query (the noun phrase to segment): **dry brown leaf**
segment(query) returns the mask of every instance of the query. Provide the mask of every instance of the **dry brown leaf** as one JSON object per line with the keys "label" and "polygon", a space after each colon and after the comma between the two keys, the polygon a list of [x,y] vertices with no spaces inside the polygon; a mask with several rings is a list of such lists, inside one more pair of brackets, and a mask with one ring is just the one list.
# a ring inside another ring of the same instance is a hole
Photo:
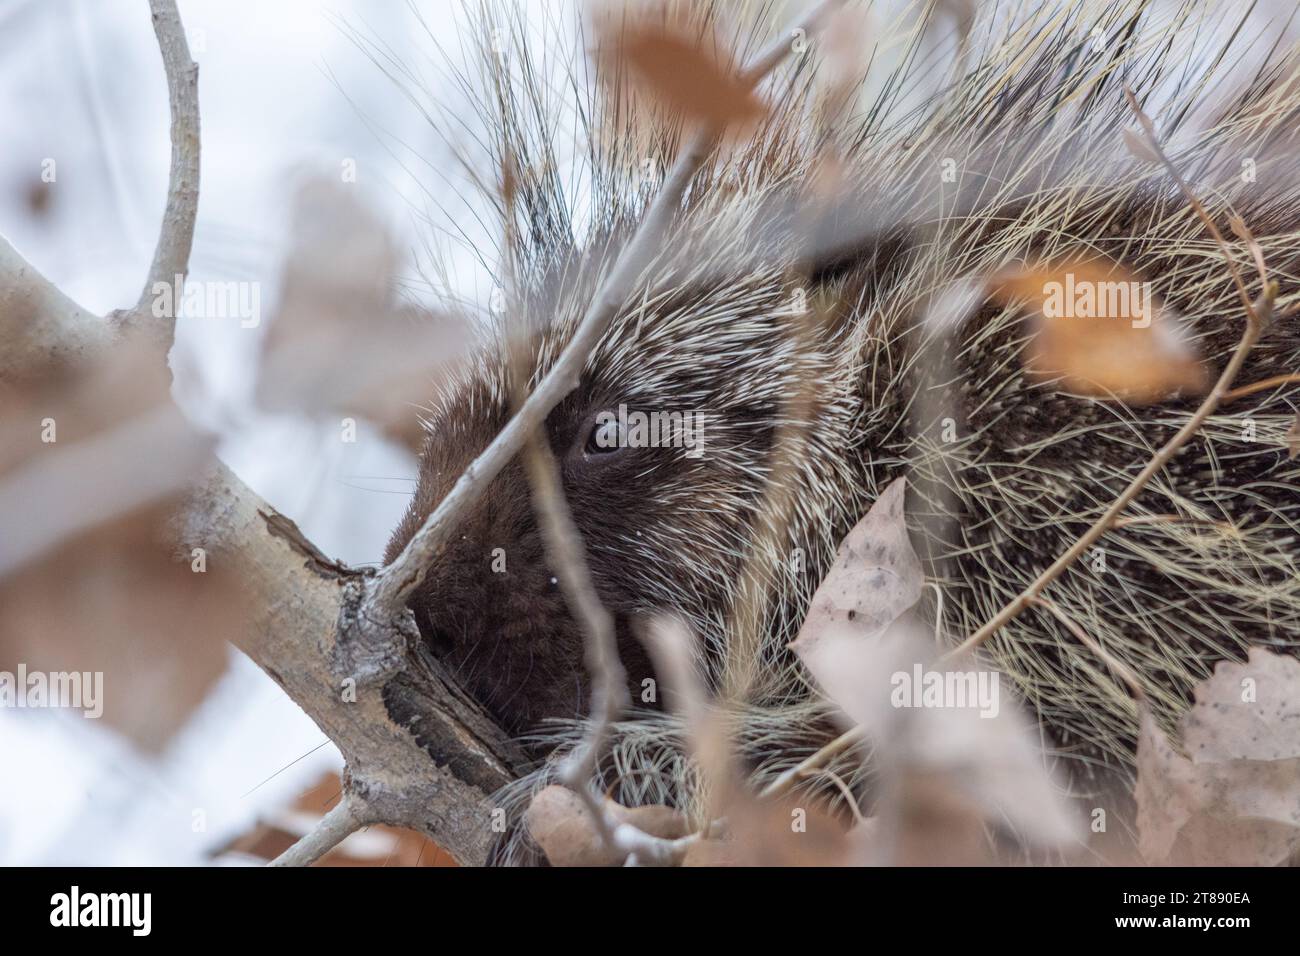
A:
{"label": "dry brown leaf", "polygon": [[649,9],[637,11],[614,7],[597,14],[595,21],[599,55],[607,77],[613,79],[626,70],[638,85],[665,108],[698,121],[721,126],[751,124],[764,114],[766,108],[751,86],[740,78],[717,33],[702,21],[681,13]]}
{"label": "dry brown leaf", "polygon": [[163,358],[151,342],[128,339],[92,365],[63,369],[47,380],[6,389],[0,416],[0,569],[0,577],[43,555],[75,535],[175,493],[212,460],[213,437],[195,430],[170,399],[170,377]]}
{"label": "dry brown leaf", "polygon": [[974,799],[953,787],[946,773],[905,767],[897,775],[894,797],[882,809],[890,817],[875,816],[864,820],[849,833],[853,863],[860,865],[925,866],[981,866],[993,863],[992,846],[987,836],[985,811]]}
{"label": "dry brown leaf", "polygon": [[744,865],[741,854],[735,843],[721,839],[705,839],[692,844],[687,850],[681,865],[687,867],[731,867]]}
{"label": "dry brown leaf", "polygon": [[1004,272],[990,281],[990,297],[1004,304],[1022,304],[1035,323],[1024,360],[1031,374],[1041,379],[1059,379],[1066,389],[1081,394],[1140,403],[1160,402],[1176,392],[1190,394],[1203,391],[1208,381],[1206,370],[1186,338],[1180,318],[1157,299],[1147,283],[1114,262],[1096,259],[1036,264]]}
{"label": "dry brown leaf", "polygon": [[725,809],[732,865],[767,867],[804,866],[838,866],[852,863],[852,847],[847,839],[849,827],[843,815],[832,812],[818,800],[808,797],[759,798],[744,796],[729,800]]}
{"label": "dry brown leaf", "polygon": [[845,815],[831,811],[821,798],[795,796],[763,797],[733,791],[721,799],[725,822],[724,834],[695,841],[686,851],[681,866],[745,866],[749,867],[840,866],[855,862],[858,844],[851,840],[849,822]]}
{"label": "dry brown leaf", "polygon": [[566,787],[551,785],[538,792],[532,799],[525,815],[525,822],[533,839],[543,851],[552,866],[611,866],[620,862],[619,855],[602,842],[600,833],[588,809],[579,796]]}
{"label": "dry brown leaf", "polygon": [[1196,690],[1196,701],[1181,723],[1183,741],[1191,759],[1178,752],[1144,708],[1140,730],[1136,792],[1140,850],[1150,863],[1188,865],[1277,865],[1289,862],[1300,849],[1300,661],[1256,646],[1245,664],[1224,661]]}
{"label": "dry brown leaf", "polygon": [[[325,814],[338,803],[344,784],[336,773],[327,773],[288,805],[264,813],[254,824],[211,853],[218,860],[229,854],[255,858],[265,862],[275,859],[313,829]],[[313,867],[434,867],[453,868],[458,865],[452,855],[418,832],[383,824],[373,824],[353,834],[322,856]]]}
{"label": "dry brown leaf", "polygon": [[[542,849],[552,866],[612,866],[622,864],[625,854],[606,846],[586,804],[574,792],[563,786],[551,785],[538,792],[533,798],[525,815],[525,822],[532,837]],[[654,805],[628,808],[607,800],[605,805],[610,815],[619,823],[628,824],[653,837],[666,840],[677,839],[689,833],[689,821],[682,813],[665,806]]]}
{"label": "dry brown leaf", "polygon": [[868,638],[882,631],[919,600],[924,584],[924,574],[907,532],[904,510],[906,479],[901,477],[892,482],[841,543],[834,562],[812,597],[807,616],[791,647],[805,659],[822,635],[833,627]]}
{"label": "dry brown leaf", "polygon": [[313,181],[301,188],[294,205],[293,246],[284,266],[280,303],[263,345],[263,363],[258,383],[258,403],[274,411],[296,410],[315,415],[332,413],[360,415],[380,425],[386,433],[417,451],[423,437],[416,410],[430,399],[437,376],[464,356],[471,342],[468,324],[463,317],[430,312],[398,303],[394,295],[398,253],[382,223],[346,186],[329,181]]}

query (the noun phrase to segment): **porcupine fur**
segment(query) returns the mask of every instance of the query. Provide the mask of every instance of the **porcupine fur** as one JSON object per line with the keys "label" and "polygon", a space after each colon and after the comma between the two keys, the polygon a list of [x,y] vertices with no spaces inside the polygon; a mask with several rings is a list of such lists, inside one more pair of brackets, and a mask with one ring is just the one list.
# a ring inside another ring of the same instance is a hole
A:
{"label": "porcupine fur", "polygon": [[[1127,83],[1141,100],[1176,85],[1154,115],[1173,156],[1229,239],[1253,297],[1261,290],[1247,251],[1227,230],[1228,214],[1239,214],[1259,241],[1283,311],[1299,297],[1300,91],[1284,66],[1254,73],[1207,117],[1203,99],[1222,75],[1226,55],[1194,68],[1174,50],[1195,26],[1201,5],[1182,6],[1161,23],[1148,3],[1072,4],[1069,18],[1031,8],[975,21],[987,44],[937,84],[911,46],[849,119],[818,123],[817,56],[794,58],[764,88],[773,116],[717,153],[696,178],[659,257],[588,361],[579,386],[549,415],[546,428],[601,599],[614,615],[634,701],[652,670],[634,632],[646,616],[671,610],[689,623],[715,673],[728,654],[728,623],[771,457],[774,430],[802,381],[815,382],[806,448],[793,477],[790,533],[767,558],[764,659],[738,739],[757,781],[787,769],[827,740],[826,710],[786,648],[840,540],[894,476],[910,475],[909,520],[943,600],[923,602],[954,641],[975,631],[1078,538],[1200,403],[1190,394],[1147,407],[1078,396],[1026,376],[1019,361],[1028,327],[1017,309],[984,303],[949,343],[919,324],[927,308],[963,277],[991,275],[1009,263],[1093,250],[1127,265],[1185,317],[1190,336],[1216,375],[1239,339],[1245,318],[1218,247],[1163,171],[1124,151],[1121,130],[1136,126],[1121,93]],[[1128,524],[1103,536],[1106,572],[1080,561],[1050,586],[1046,596],[1140,678],[1161,720],[1171,722],[1218,659],[1243,659],[1246,645],[1300,649],[1300,461],[1287,459],[1285,435],[1300,398],[1284,386],[1223,406],[1126,511],[1128,516],[1181,516]],[[510,255],[515,299],[468,364],[429,407],[418,491],[388,550],[390,560],[507,419],[519,382],[505,356],[527,322],[527,385],[535,385],[559,354],[648,200],[644,169],[667,169],[681,137],[678,125],[631,114],[627,97],[573,94],[581,177],[561,177],[562,125],[520,19],[490,8],[483,25],[513,37],[509,62],[484,45],[484,100],[492,161],[517,160],[520,194]],[[436,563],[412,605],[425,638],[504,725],[545,750],[577,740],[587,700],[581,638],[547,567],[521,464],[512,463],[495,482]],[[1030,609],[989,641],[985,650],[1038,716],[1052,748],[1082,770],[1131,766],[1136,714],[1126,687],[1046,612]],[[692,769],[674,716],[642,710],[621,725],[602,780],[620,802],[691,804]],[[624,449],[610,457],[584,453],[595,413],[621,404],[648,410],[705,410],[707,453],[693,461],[679,449]],[[1300,324],[1293,316],[1274,323],[1245,364],[1238,384],[1300,369]],[[946,348],[953,379],[940,385],[959,440],[944,444],[921,396],[929,349]],[[809,219],[808,183],[831,148],[855,202]],[[501,797],[516,811],[549,773],[545,766]],[[797,347],[805,300],[819,309],[813,349]],[[762,8],[737,48],[754,52],[774,17]],[[959,184],[941,183],[942,158],[957,158]],[[499,861],[526,858],[525,840],[503,846]],[[504,548],[508,574],[491,573],[491,551]],[[787,571],[794,547],[805,555],[802,574]],[[861,771],[849,760],[838,769],[853,787]],[[1255,181],[1241,180],[1242,157],[1256,162]],[[1094,27],[1112,40],[1097,50]]]}

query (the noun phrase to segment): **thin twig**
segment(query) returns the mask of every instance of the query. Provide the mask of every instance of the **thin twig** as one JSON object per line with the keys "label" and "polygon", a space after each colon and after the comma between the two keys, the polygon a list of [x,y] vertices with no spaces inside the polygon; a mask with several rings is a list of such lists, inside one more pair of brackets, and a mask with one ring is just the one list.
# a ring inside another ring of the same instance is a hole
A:
{"label": "thin twig", "polygon": [[200,179],[200,123],[197,85],[198,67],[191,58],[183,26],[174,0],[149,0],[153,25],[164,65],[169,93],[171,153],[167,202],[152,263],[138,302],[127,320],[132,326],[149,325],[168,349],[174,337],[175,315],[155,317],[152,304],[160,293],[159,284],[172,288],[172,302],[179,302],[183,291],[180,287],[188,270],[197,213]]}
{"label": "thin twig", "polygon": [[[422,582],[433,560],[453,533],[458,519],[522,448],[552,409],[579,384],[580,375],[588,356],[625,303],[636,282],[661,249],[661,241],[678,210],[686,189],[717,141],[721,131],[711,125],[698,131],[681,152],[634,234],[605,277],[569,343],[550,370],[490,445],[473,461],[397,557],[380,575],[378,598],[393,607],[401,605]],[[787,31],[740,73],[742,81],[755,85],[788,54],[791,45]],[[798,26],[809,34],[841,0],[824,0]]]}
{"label": "thin twig", "polygon": [[1151,148],[1178,186],[1181,193],[1215,240],[1222,253],[1246,313],[1256,325],[1261,325],[1261,317],[1257,312],[1228,245],[1217,226],[1180,172],[1167,155],[1159,143],[1152,121],[1142,109],[1131,89],[1125,85],[1124,94],[1129,105],[1142,127]]}
{"label": "thin twig", "polygon": [[783,796],[792,790],[797,783],[805,777],[811,775],[864,738],[864,729],[859,725],[846,731],[792,768],[784,772],[761,790],[759,794],[760,799]]}
{"label": "thin twig", "polygon": [[[614,724],[630,706],[626,674],[619,657],[613,619],[597,595],[586,560],[584,545],[567,503],[554,457],[547,443],[545,429],[538,427],[524,444],[523,456],[549,560],[570,609],[585,634],[585,663],[591,678],[591,720],[583,740],[559,766],[559,779],[585,803],[605,845],[623,853],[626,861],[677,863],[695,837],[674,841],[659,840],[615,819],[606,809],[603,795],[593,791],[592,783],[599,761],[612,737]],[[606,306],[599,323],[603,333],[630,290],[630,284],[645,268],[640,263],[633,270],[620,258],[607,285],[595,299]],[[677,163],[668,180],[684,185],[694,174],[721,130],[711,128],[700,133]],[[508,226],[513,222],[514,182],[513,160],[509,157],[503,172],[503,198]],[[789,43],[783,39],[780,56],[765,56],[741,75],[751,86],[779,61]],[[653,207],[631,243],[634,247],[643,236],[653,236],[656,245],[669,219],[650,232],[646,224],[656,215]],[[529,404],[526,399],[512,422],[521,419]],[[627,277],[626,288],[611,280],[624,273]],[[658,206],[669,188],[667,184],[654,203]],[[626,257],[639,261],[638,252]],[[545,389],[549,377],[537,390]]]}
{"label": "thin twig", "polygon": [[1288,384],[1300,383],[1300,373],[1291,373],[1278,375],[1230,390],[1224,394],[1222,401],[1226,403],[1272,388]]}
{"label": "thin twig", "polygon": [[614,846],[613,832],[604,811],[603,797],[590,788],[597,763],[608,742],[614,724],[630,705],[625,673],[617,648],[613,618],[602,604],[594,588],[581,537],[573,521],[561,484],[556,464],[543,433],[526,443],[524,458],[549,562],[558,580],[568,606],[585,634],[585,662],[591,678],[591,723],[586,737],[561,765],[559,775],[562,783],[578,794],[588,808],[606,845]]}
{"label": "thin twig", "polygon": [[0,340],[5,345],[0,351],[0,382],[15,382],[29,377],[48,376],[52,367],[77,365],[100,356],[115,340],[111,325],[76,303],[46,278],[0,235]]}
{"label": "thin twig", "polygon": [[338,803],[321,818],[314,828],[267,865],[274,867],[301,867],[311,865],[364,825],[365,821],[356,813],[354,805],[345,793]]}

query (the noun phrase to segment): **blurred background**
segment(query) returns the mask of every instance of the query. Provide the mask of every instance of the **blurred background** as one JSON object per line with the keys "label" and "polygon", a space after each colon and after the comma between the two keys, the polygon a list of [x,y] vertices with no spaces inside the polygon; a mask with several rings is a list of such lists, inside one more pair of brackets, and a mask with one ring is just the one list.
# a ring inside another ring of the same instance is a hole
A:
{"label": "blurred background", "polygon": [[[379,216],[403,251],[428,242],[430,215],[448,217],[473,234],[475,220],[445,143],[432,128],[422,103],[384,71],[400,61],[429,99],[455,106],[459,94],[446,69],[458,60],[465,15],[452,4],[326,0],[180,0],[179,9],[200,74],[203,179],[190,279],[260,283],[263,322],[256,327],[212,319],[180,319],[172,359],[178,397],[197,420],[240,423],[225,432],[218,453],[241,477],[329,553],[353,565],[376,562],[410,495],[416,464],[408,451],[363,424],[354,443],[339,442],[337,423],[256,412],[250,397],[262,334],[273,311],[297,184],[353,165],[357,195]],[[232,647],[225,672],[159,754],[147,757],[110,727],[70,711],[0,709],[0,864],[182,864],[258,862],[337,795],[338,754],[307,717],[255,666]],[[99,314],[134,303],[153,254],[169,174],[169,121],[165,78],[146,0],[0,0],[0,230],[27,259],[81,305]],[[419,838],[399,839],[372,830],[350,848],[379,862],[433,862],[438,855]],[[454,281],[470,296],[482,279],[473,258],[453,250]],[[56,161],[55,183],[41,180],[45,160]],[[415,264],[401,266],[419,295]]]}

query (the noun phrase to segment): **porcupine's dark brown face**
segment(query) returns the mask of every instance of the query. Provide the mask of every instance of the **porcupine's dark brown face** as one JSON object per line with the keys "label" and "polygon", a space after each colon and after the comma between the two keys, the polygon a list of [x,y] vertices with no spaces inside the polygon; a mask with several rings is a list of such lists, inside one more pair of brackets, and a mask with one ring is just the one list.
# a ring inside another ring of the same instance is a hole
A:
{"label": "porcupine's dark brown face", "polygon": [[[422,635],[434,652],[508,731],[523,732],[545,717],[572,717],[586,710],[587,683],[582,665],[583,637],[569,610],[546,555],[523,465],[517,458],[490,484],[481,500],[467,512],[448,548],[439,556],[411,605]],[[636,464],[629,453],[640,449],[600,447],[593,412],[578,409],[584,402],[568,400],[549,418],[547,432],[574,516],[585,541],[598,542],[611,513],[636,521]],[[391,560],[507,420],[506,409],[473,386],[443,409],[424,450],[415,500],[393,537],[385,560]],[[641,681],[653,675],[647,658],[631,631],[632,602],[622,590],[616,568],[598,560],[594,572],[601,598],[615,615],[620,650],[631,688],[638,701]]]}
{"label": "porcupine's dark brown face", "polygon": [[[668,610],[686,617],[700,639],[716,634],[749,542],[748,523],[759,488],[774,415],[790,385],[789,290],[773,281],[747,289],[735,283],[684,295],[643,298],[639,309],[619,319],[596,349],[576,389],[549,414],[545,428],[600,599],[615,618],[620,650],[635,704],[658,706],[642,694],[654,673],[637,636],[646,615]],[[466,514],[411,603],[425,641],[506,729],[524,732],[544,718],[584,714],[587,705],[582,633],[571,616],[546,555],[523,465],[518,459],[507,466]],[[508,392],[500,365],[490,358],[478,364],[433,408],[414,501],[390,542],[386,560],[394,557],[508,420]],[[623,407],[630,413],[676,412],[706,415],[698,446],[646,446],[599,417]],[[552,361],[568,334],[552,330],[539,336],[530,352],[543,367]],[[825,412],[818,434],[834,445],[847,418],[841,410]]]}

